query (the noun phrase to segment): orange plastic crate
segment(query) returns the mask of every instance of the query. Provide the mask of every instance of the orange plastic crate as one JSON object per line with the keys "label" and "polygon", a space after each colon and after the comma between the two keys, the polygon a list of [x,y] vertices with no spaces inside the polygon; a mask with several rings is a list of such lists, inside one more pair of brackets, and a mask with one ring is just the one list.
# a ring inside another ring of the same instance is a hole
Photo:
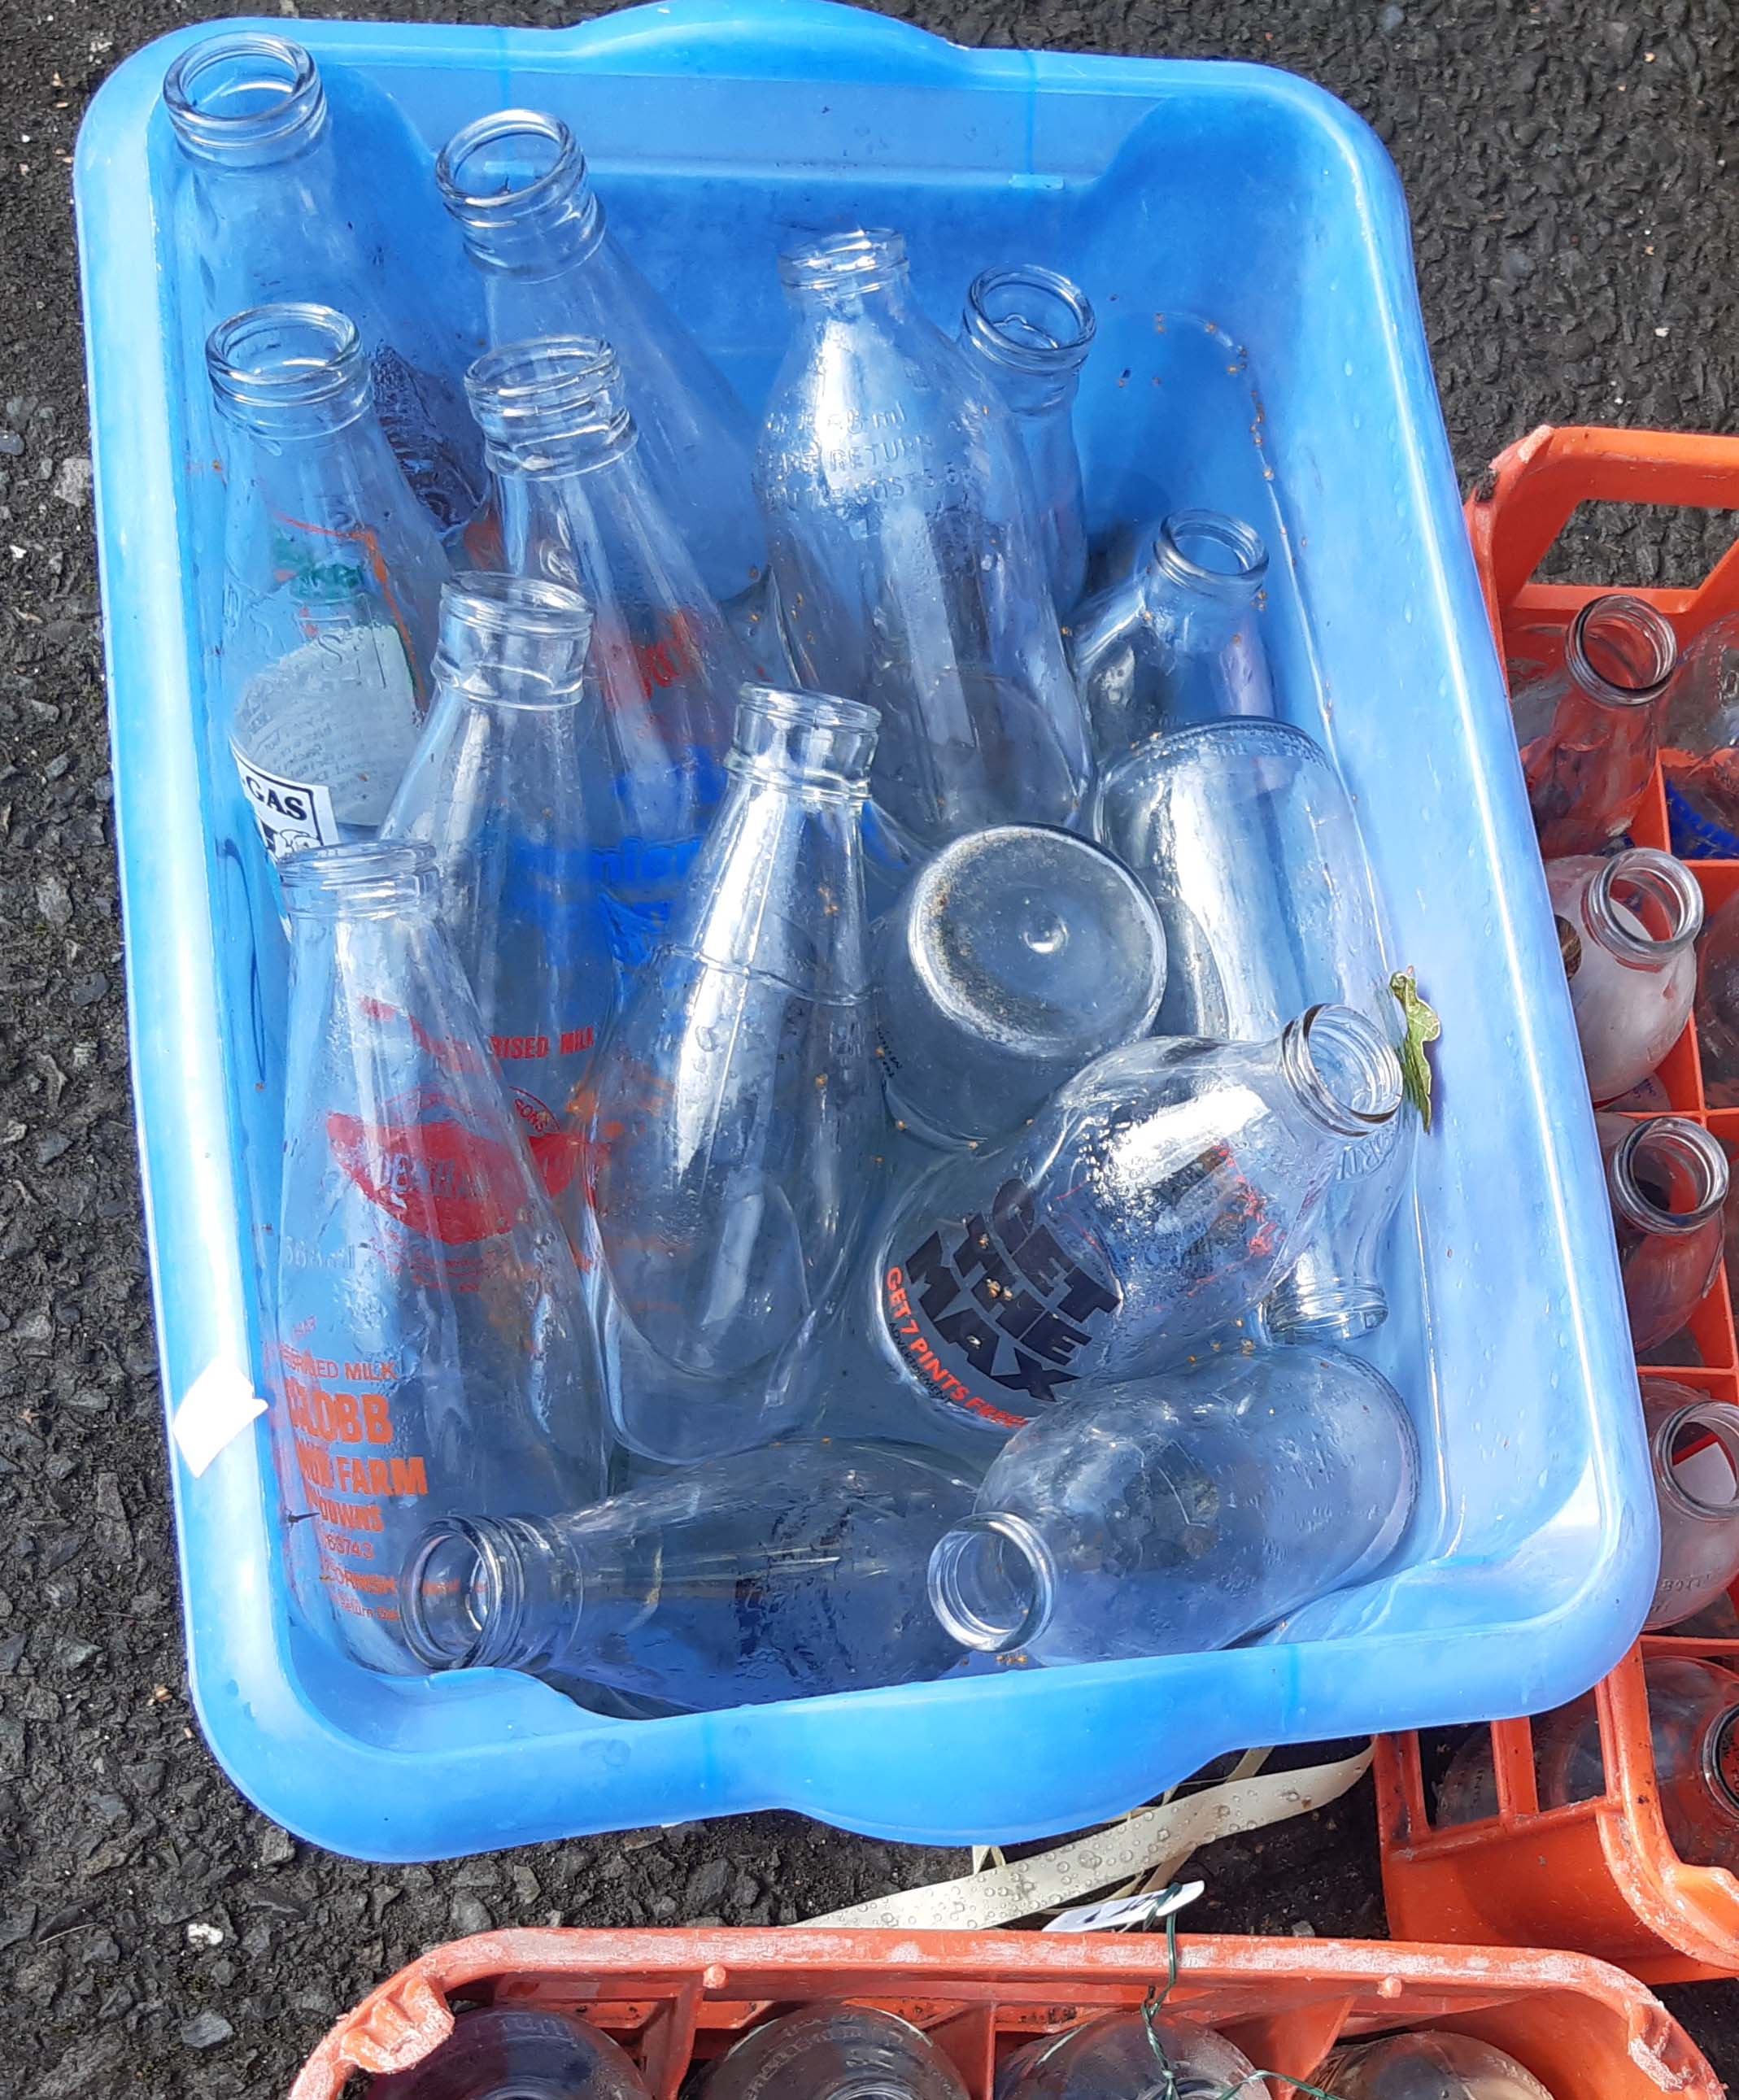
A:
{"label": "orange plastic crate", "polygon": [[[1137,2004],[1167,1968],[1163,1940],[1066,1935],[845,1931],[793,1928],[775,1931],[503,1931],[447,1944],[403,1970],[333,2027],[300,2074],[289,2100],[336,2100],[352,2072],[405,2070],[438,2046],[451,2027],[450,2002],[526,2002],[580,2014],[612,2035],[638,2062],[655,2100],[673,2100],[691,2064],[722,2054],[744,2029],[774,2014],[816,1999],[846,1998],[881,2005],[927,2029],[958,2069],[972,2100],[989,2100],[998,2058],[1019,2044],[1113,2007]],[[1413,2027],[1447,2027],[1489,2040],[1517,2058],[1560,2100],[1721,2100],[1720,2082],[1682,2028],[1638,1983],[1608,1966],[1575,1954],[1207,1935],[1179,1939],[1179,1975],[1167,2010],[1223,2030],[1263,2069],[1307,2079],[1339,2039]]]}
{"label": "orange plastic crate", "polygon": [[[1739,1665],[1739,1641],[1648,1636],[1596,1690],[1607,1792],[1596,1801],[1538,1810],[1529,1723],[1524,1718],[1493,1725],[1500,1813],[1494,1819],[1438,1831],[1430,1824],[1416,1736],[1379,1739],[1376,1772],[1385,1897],[1392,1931],[1446,1940],[1569,1946],[1614,1961],[1652,1983],[1739,1975],[1739,1880],[1726,1871],[1690,1866],[1675,1856],[1658,1810],[1641,1658],[1646,1653],[1693,1654]],[[1695,589],[1545,583],[1534,574],[1580,503],[1605,501],[1739,510],[1739,439],[1687,434],[1545,426],[1503,452],[1471,497],[1466,511],[1491,620],[1507,661],[1549,655],[1575,611],[1604,589],[1633,589],[1671,617],[1683,646],[1739,603],[1739,543]],[[1719,1398],[1739,1402],[1739,1366],[1732,1299],[1724,1275],[1690,1323],[1701,1365],[1649,1368]],[[1660,1068],[1672,1109],[1708,1127],[1732,1156],[1739,1154],[1739,1110],[1707,1110],[1693,1026]],[[1692,861],[1710,915],[1739,889],[1739,862]],[[1667,811],[1658,770],[1631,832],[1638,844],[1668,847]]]}

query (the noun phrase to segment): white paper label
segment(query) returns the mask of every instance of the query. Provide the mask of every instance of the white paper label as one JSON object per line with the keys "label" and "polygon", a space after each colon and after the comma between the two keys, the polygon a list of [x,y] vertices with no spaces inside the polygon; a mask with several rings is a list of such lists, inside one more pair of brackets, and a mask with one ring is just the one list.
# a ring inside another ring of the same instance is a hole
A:
{"label": "white paper label", "polygon": [[1141,1894],[1066,1910],[1040,1928],[1045,1932],[1087,1932],[1116,1930],[1159,1921],[1181,1910],[1203,1894],[1206,1884],[1198,1879],[1167,1890]]}
{"label": "white paper label", "polygon": [[171,1419],[170,1433],[191,1474],[199,1478],[232,1440],[267,1410],[267,1403],[254,1390],[246,1373],[233,1364],[214,1359],[187,1389]]}
{"label": "white paper label", "polygon": [[341,844],[342,837],[329,790],[323,785],[294,780],[270,773],[249,761],[236,746],[232,745],[232,754],[266,849],[275,862],[310,846]]}

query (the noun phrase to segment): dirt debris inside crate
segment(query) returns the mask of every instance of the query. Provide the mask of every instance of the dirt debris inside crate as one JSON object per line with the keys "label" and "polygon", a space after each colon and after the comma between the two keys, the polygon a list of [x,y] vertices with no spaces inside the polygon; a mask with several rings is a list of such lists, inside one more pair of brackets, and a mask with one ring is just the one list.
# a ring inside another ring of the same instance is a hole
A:
{"label": "dirt debris inside crate", "polygon": [[[881,1846],[775,1815],[596,1840],[430,1868],[376,1869],[310,1853],[242,1803],[200,1743],[187,1702],[130,1116],[68,178],[74,130],[89,95],[116,64],[157,34],[233,10],[227,0],[17,0],[0,53],[9,134],[0,168],[4,352],[0,357],[0,2089],[19,2100],[280,2094],[324,2026],[391,1969],[441,1939],[506,1923],[782,1922],[965,1870],[966,1855]],[[1721,0],[1669,0],[1656,11],[1469,0],[1454,9],[1306,0],[1282,11],[1212,0],[1123,9],[1099,0],[911,0],[890,10],[964,41],[1265,60],[1319,78],[1373,121],[1397,159],[1412,201],[1423,297],[1458,469],[1466,486],[1504,443],[1543,420],[1729,427],[1739,390],[1739,336],[1709,323],[1739,271],[1739,189],[1722,178],[1725,112],[1739,96],[1739,57]],[[1382,1921],[1369,1780],[1320,1815],[1210,1847],[1191,1866],[1208,1883],[1192,1928],[1379,1934]],[[1574,556],[1588,575],[1640,581],[1699,562],[1699,549],[1662,545],[1658,519],[1631,513],[1581,521]],[[280,0],[283,14],[550,23],[591,11],[545,0]],[[1739,2078],[1739,1985],[1716,1983],[1667,1994],[1720,2071]]]}

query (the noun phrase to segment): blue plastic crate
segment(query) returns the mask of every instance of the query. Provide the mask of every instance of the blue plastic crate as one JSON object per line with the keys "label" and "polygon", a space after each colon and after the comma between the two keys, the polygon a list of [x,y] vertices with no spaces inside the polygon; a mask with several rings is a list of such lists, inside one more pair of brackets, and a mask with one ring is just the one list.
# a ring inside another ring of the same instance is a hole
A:
{"label": "blue plastic crate", "polygon": [[[460,342],[475,327],[474,289],[434,196],[431,155],[463,120],[507,103],[554,108],[575,126],[617,229],[753,401],[766,390],[787,327],[773,263],[783,234],[855,218],[908,232],[920,296],[949,325],[973,273],[990,262],[1039,259],[1079,277],[1101,316],[1078,418],[1098,518],[1189,501],[1244,509],[1270,538],[1273,644],[1283,690],[1326,695],[1323,734],[1357,796],[1393,939],[1442,1012],[1439,1135],[1422,1149],[1418,1220],[1395,1254],[1394,1315],[1370,1348],[1417,1410],[1430,1465],[1408,1566],[1389,1580],[1304,1614],[1287,1643],[1114,1666],[1016,1674],[640,1724],[590,1716],[532,1680],[489,1672],[386,1681],[342,1662],[296,1618],[276,1538],[268,1439],[256,1423],[197,1476],[173,1460],[194,1699],[209,1740],[241,1789],[290,1829],[336,1851],[400,1860],[771,1806],[916,1842],[1031,1838],[1121,1811],[1229,1748],[1538,1711],[1582,1690],[1615,1661],[1640,1625],[1654,1577],[1654,1514],[1613,1242],[1558,951],[1423,341],[1399,185],[1370,131],[1324,92],[1260,68],[960,50],[896,22],[807,0],[683,0],[550,33],[302,23],[362,182],[387,202],[404,255],[445,288]],[[77,165],[135,1071],[166,1400],[171,1415],[201,1374],[257,1383],[277,1160],[283,949],[245,811],[206,720],[219,516],[197,342],[197,253],[174,232],[179,160],[157,99],[162,73],[193,30],[135,55],[104,86],[81,133]]]}

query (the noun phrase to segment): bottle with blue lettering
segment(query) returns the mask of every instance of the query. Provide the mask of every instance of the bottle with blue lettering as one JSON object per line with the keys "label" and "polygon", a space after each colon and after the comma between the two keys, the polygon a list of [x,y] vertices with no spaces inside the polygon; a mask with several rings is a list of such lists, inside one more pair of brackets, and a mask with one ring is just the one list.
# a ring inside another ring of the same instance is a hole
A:
{"label": "bottle with blue lettering", "polygon": [[373,414],[370,373],[356,329],[345,315],[320,306],[264,307],[232,317],[211,333],[207,367],[218,411],[235,436],[225,481],[224,596],[218,668],[231,751],[264,844],[275,860],[302,848],[371,837],[384,818],[422,726],[446,560],[434,527],[406,481]]}
{"label": "bottle with blue lettering", "polygon": [[744,694],[729,762],[730,783],[655,959],[642,973],[599,1060],[594,1090],[585,1189],[570,1191],[565,1213],[583,1260],[615,1433],[632,1451],[665,1463],[685,1463],[753,1448],[804,1419],[819,1397],[820,1351],[855,1244],[885,1125],[875,1052],[859,826],[876,725],[872,710],[826,695],[753,686]]}
{"label": "bottle with blue lettering", "polygon": [[381,426],[407,479],[440,533],[463,528],[486,487],[478,439],[458,382],[458,346],[430,298],[430,273],[393,267],[396,254],[354,154],[379,149],[394,121],[390,108],[369,111],[355,132],[339,139],[318,68],[307,49],[278,35],[242,29],[210,37],[183,51],[164,77],[163,100],[188,179],[176,198],[175,240],[198,278],[198,337],[229,316],[271,302],[317,302],[344,311],[355,323]]}
{"label": "bottle with blue lettering", "polygon": [[506,568],[519,575],[558,580],[580,591],[594,611],[592,668],[601,696],[594,725],[597,761],[590,792],[594,866],[625,984],[650,960],[725,785],[724,757],[748,664],[648,476],[614,351],[598,339],[569,336],[510,344],[478,360],[466,379],[497,483]]}
{"label": "bottle with blue lettering", "polygon": [[597,691],[585,674],[593,620],[585,598],[563,585],[536,580],[467,572],[446,587],[435,674],[436,691],[428,728],[382,827],[382,836],[425,840],[435,849],[441,917],[475,993],[486,1036],[550,1196],[559,1198],[580,1167],[579,1145],[564,1123],[615,1009],[616,978],[588,825],[588,792],[596,764]]}
{"label": "bottle with blue lettering", "polygon": [[996,1148],[942,1164],[909,1189],[878,1247],[871,1275],[876,1348],[919,1408],[932,1411],[951,1436],[968,1429],[1003,1440],[1089,1379],[1128,1379],[1163,1367],[1249,1312],[1298,1259],[1344,1159],[1379,1143],[1401,1104],[1399,1061],[1378,1027],[1348,1007],[1320,1006],[1291,1021],[1277,1040],[1260,1044],[1151,1037],[1104,1053],[1061,1088],[1022,1133]]}
{"label": "bottle with blue lettering", "polygon": [[605,1486],[605,1440],[585,1344],[585,1312],[575,1264],[486,1047],[474,998],[438,915],[435,854],[426,844],[371,841],[299,852],[282,863],[282,881],[292,936],[276,1337],[266,1367],[280,1451],[293,1450],[309,1515],[292,1533],[301,1594],[324,1593],[327,1631],[355,1660],[390,1673],[417,1669],[399,1636],[396,1580],[407,1548],[432,1520],[464,1510],[507,1516],[549,1513],[595,1498]]}

